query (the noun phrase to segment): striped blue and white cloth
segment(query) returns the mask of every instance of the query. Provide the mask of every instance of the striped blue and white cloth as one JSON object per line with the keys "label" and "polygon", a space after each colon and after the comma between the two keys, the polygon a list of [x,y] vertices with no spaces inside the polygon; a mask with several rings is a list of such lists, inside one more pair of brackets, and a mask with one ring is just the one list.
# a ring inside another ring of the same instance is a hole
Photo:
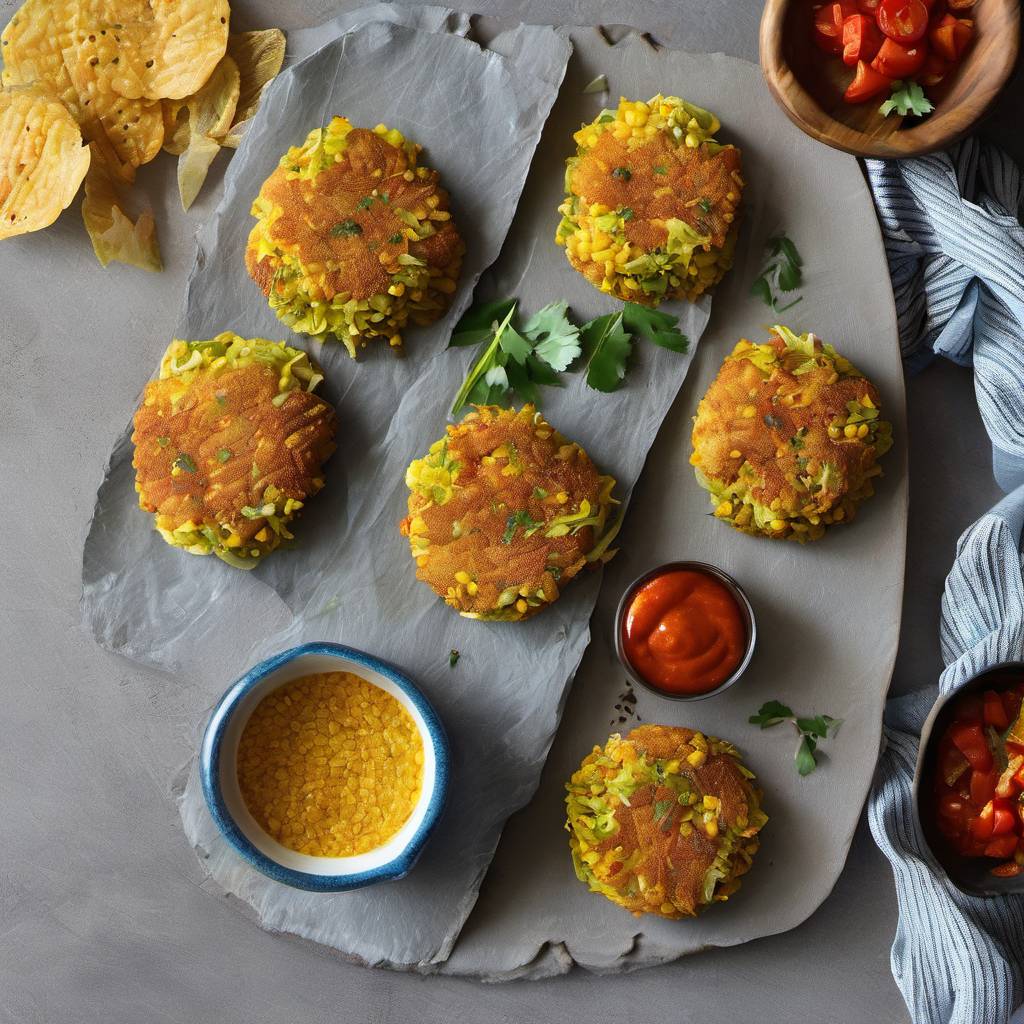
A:
{"label": "striped blue and white cloth", "polygon": [[1008,496],[961,535],[942,601],[940,639],[945,668],[936,687],[891,701],[886,715],[886,745],[869,801],[868,817],[872,833],[894,870],[900,919],[891,955],[892,971],[915,1024],[1000,1024],[1024,1019],[1024,982],[1024,895],[982,899],[965,895],[950,884],[927,850],[912,813],[911,788],[921,727],[938,694],[953,691],[979,671],[999,661],[1024,658],[1024,579],[1021,550],[1024,521],[1024,229],[1021,225],[1022,180],[1018,167],[1002,152],[972,139],[945,153],[898,162],[866,161],[867,171],[882,228],[896,300],[901,343],[910,373],[940,355],[972,368],[980,411],[993,445],[993,471]]}

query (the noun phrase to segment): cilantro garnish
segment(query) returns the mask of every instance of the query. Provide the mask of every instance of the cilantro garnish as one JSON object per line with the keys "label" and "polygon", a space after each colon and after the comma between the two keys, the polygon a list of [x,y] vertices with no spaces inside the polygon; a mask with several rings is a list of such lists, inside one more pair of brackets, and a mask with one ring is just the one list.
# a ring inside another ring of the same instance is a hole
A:
{"label": "cilantro garnish", "polygon": [[934,110],[934,106],[924,93],[921,85],[916,82],[895,81],[892,85],[891,97],[880,105],[879,112],[886,117],[895,112],[902,116],[913,116],[920,117]]}
{"label": "cilantro garnish", "polygon": [[802,283],[802,259],[793,242],[783,234],[769,239],[766,245],[768,259],[762,272],[753,283],[751,291],[776,312],[780,313],[791,308],[802,300],[802,296],[782,307],[778,305],[780,293],[788,293],[797,289]]}
{"label": "cilantro garnish", "polygon": [[192,458],[186,453],[182,452],[176,458],[173,463],[173,467],[191,473],[195,473],[197,469],[196,465]]}
{"label": "cilantro garnish", "polygon": [[401,244],[404,236],[400,233],[395,233],[387,239],[388,243],[394,245]]}
{"label": "cilantro garnish", "polygon": [[387,204],[389,203],[389,194],[386,192],[381,192],[378,197],[381,202]]}
{"label": "cilantro garnish", "polygon": [[524,537],[529,537],[544,525],[543,521],[534,520],[526,509],[515,512],[508,517],[505,530],[501,539],[503,544],[511,544],[517,529],[521,527],[523,531]]}
{"label": "cilantro garnish", "polygon": [[373,204],[373,196],[367,195],[360,199],[357,205],[357,209],[362,210],[368,209]]}
{"label": "cilantro garnish", "polygon": [[580,355],[579,330],[567,319],[567,303],[553,303],[542,308],[519,329],[515,326],[516,300],[507,299],[472,308],[459,321],[449,342],[449,347],[460,347],[486,343],[483,351],[470,370],[453,403],[451,414],[456,416],[466,404],[508,404],[514,391],[526,402],[540,404],[538,386],[561,386],[558,377]]}
{"label": "cilantro garnish", "polygon": [[635,334],[641,334],[654,344],[681,353],[687,353],[689,346],[689,339],[678,330],[678,317],[640,305],[626,302],[623,311],[623,319],[626,329]]}
{"label": "cilantro garnish", "polygon": [[805,444],[804,438],[807,432],[807,427],[801,427],[794,436],[789,439],[789,444],[796,450],[804,449]]}
{"label": "cilantro garnish", "polygon": [[155,439],[161,448],[166,448],[170,441],[170,438],[166,436],[160,436]]}
{"label": "cilantro garnish", "polygon": [[360,235],[363,230],[361,226],[353,220],[349,219],[335,224],[330,230],[330,234],[334,237],[348,237]]}
{"label": "cilantro garnish", "polygon": [[623,311],[599,316],[581,327],[580,334],[587,357],[587,384],[593,389],[607,393],[617,390],[625,377],[627,361],[632,351],[632,337],[625,331],[623,323]]}
{"label": "cilantro garnish", "polygon": [[662,165],[656,165],[652,167],[653,173],[659,175],[667,175],[667,168]]}
{"label": "cilantro garnish", "polygon": [[776,700],[764,703],[756,715],[752,715],[748,720],[751,724],[759,725],[761,729],[771,728],[785,721],[791,721],[800,737],[795,755],[796,768],[801,776],[805,776],[814,771],[817,766],[816,753],[819,741],[835,737],[842,722],[827,715],[819,715],[807,717],[796,716],[792,709]]}
{"label": "cilantro garnish", "polygon": [[622,207],[619,211],[620,218],[624,221],[628,221],[632,219],[634,215],[633,209],[626,207]]}
{"label": "cilantro garnish", "polygon": [[223,448],[217,451],[217,459],[222,463],[229,461],[232,456],[232,452],[229,449]]}
{"label": "cilantro garnish", "polygon": [[706,198],[701,198],[696,205],[705,213],[709,213],[712,211],[713,207],[710,201]]}
{"label": "cilantro garnish", "polygon": [[621,166],[615,168],[612,172],[612,176],[623,181],[629,181],[633,175],[627,167]]}
{"label": "cilantro garnish", "polygon": [[454,668],[460,658],[460,654],[459,650],[455,649],[451,649],[449,655],[449,667]]}
{"label": "cilantro garnish", "polygon": [[772,414],[766,414],[763,418],[765,425],[771,428],[781,428],[783,425],[783,421],[778,417]]}

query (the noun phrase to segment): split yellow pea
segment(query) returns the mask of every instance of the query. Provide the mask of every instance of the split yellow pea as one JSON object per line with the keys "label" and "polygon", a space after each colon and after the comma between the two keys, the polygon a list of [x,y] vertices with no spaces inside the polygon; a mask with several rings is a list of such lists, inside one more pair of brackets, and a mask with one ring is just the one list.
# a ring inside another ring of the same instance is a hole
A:
{"label": "split yellow pea", "polygon": [[419,799],[423,783],[423,743],[413,719],[395,697],[351,672],[333,672],[302,677],[279,688],[260,701],[243,729],[237,756],[238,781],[245,804],[262,829],[287,848],[312,856],[341,857],[366,853],[386,843],[407,821]]}

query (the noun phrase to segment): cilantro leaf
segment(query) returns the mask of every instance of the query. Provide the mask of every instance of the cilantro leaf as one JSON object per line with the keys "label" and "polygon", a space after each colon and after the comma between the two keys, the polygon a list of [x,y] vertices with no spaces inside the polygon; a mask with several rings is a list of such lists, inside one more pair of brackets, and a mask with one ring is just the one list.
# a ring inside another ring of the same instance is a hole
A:
{"label": "cilantro leaf", "polygon": [[[506,391],[508,386],[507,375],[497,358],[502,334],[511,321],[516,305],[514,301],[505,303],[508,311],[493,333],[493,338],[471,369],[456,396],[450,414],[456,416],[468,402],[472,401],[478,404],[488,404],[480,402],[478,384],[482,383],[489,388],[500,383],[503,377]],[[495,374],[495,370],[501,370],[500,375]],[[488,337],[486,332],[482,337]]]}
{"label": "cilantro leaf", "polygon": [[763,729],[772,727],[794,716],[792,709],[776,700],[771,700],[762,705],[757,714],[752,716],[748,719],[749,723],[758,725]]}
{"label": "cilantro leaf", "polygon": [[627,330],[635,334],[641,334],[656,345],[680,353],[686,353],[689,348],[689,339],[678,328],[678,317],[637,304],[626,302],[623,311],[623,321]]}
{"label": "cilantro leaf", "polygon": [[217,451],[217,458],[221,463],[225,463],[231,459],[232,453],[229,449],[223,448]]}
{"label": "cilantro leaf", "polygon": [[186,453],[182,452],[177,456],[172,465],[173,467],[191,473],[197,472],[197,467],[193,459]]}
{"label": "cilantro leaf", "polygon": [[532,345],[510,325],[501,333],[500,348],[521,366],[525,364],[527,357],[532,353]]}
{"label": "cilantro leaf", "polygon": [[493,335],[497,327],[506,317],[516,304],[514,299],[505,299],[471,307],[456,324],[447,347],[460,347],[474,345]]}
{"label": "cilantro leaf", "polygon": [[582,351],[579,339],[579,330],[567,317],[567,302],[558,302],[546,305],[529,319],[523,328],[523,333],[534,342],[534,353],[536,357],[556,371],[563,373]]}
{"label": "cilantro leaf", "polygon": [[806,776],[815,770],[817,766],[815,755],[816,744],[814,740],[808,736],[802,736],[795,755],[796,768],[801,776]]}
{"label": "cilantro leaf", "polygon": [[348,219],[334,225],[330,230],[330,234],[334,237],[349,237],[361,235],[363,231],[362,227],[354,220]]}
{"label": "cilantro leaf", "polygon": [[539,394],[536,383],[531,378],[526,365],[522,365],[513,359],[505,364],[505,370],[509,384],[509,389],[516,392],[524,401],[535,405],[539,405]]}
{"label": "cilantro leaf", "polygon": [[632,338],[623,328],[623,311],[598,317],[590,321],[579,330],[587,356],[587,385],[596,390],[608,393],[617,390],[625,377],[627,361],[632,351]]}
{"label": "cilantro leaf", "polygon": [[767,261],[761,273],[752,283],[751,293],[759,298],[776,312],[782,312],[802,301],[802,296],[783,307],[778,306],[779,293],[788,293],[796,290],[802,283],[802,273],[803,261],[794,243],[784,235],[770,237],[766,243]]}
{"label": "cilantro leaf", "polygon": [[892,92],[890,98],[879,107],[879,112],[886,117],[895,112],[902,116],[913,116],[920,117],[934,110],[934,106],[924,93],[920,84],[916,82],[895,81],[892,85]]}
{"label": "cilantro leaf", "polygon": [[671,800],[657,800],[653,806],[653,814],[655,822],[659,822],[668,815],[675,801]]}

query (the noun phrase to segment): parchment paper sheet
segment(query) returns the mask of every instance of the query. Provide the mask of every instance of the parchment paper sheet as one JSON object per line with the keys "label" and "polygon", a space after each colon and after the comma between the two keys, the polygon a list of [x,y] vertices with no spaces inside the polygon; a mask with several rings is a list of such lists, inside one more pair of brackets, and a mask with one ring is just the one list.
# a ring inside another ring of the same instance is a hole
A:
{"label": "parchment paper sheet", "polygon": [[[243,334],[279,337],[283,333],[237,259],[251,224],[248,203],[287,145],[302,138],[309,124],[342,109],[358,124],[384,120],[426,144],[426,159],[441,171],[468,244],[468,270],[456,307],[443,324],[409,335],[406,359],[377,348],[353,364],[336,346],[319,349],[341,420],[341,441],[324,489],[300,524],[296,550],[270,558],[258,576],[297,612],[291,626],[249,659],[316,637],[359,645],[403,667],[417,680],[442,715],[453,744],[453,783],[445,816],[414,873],[397,883],[333,897],[300,893],[275,884],[247,867],[225,846],[206,815],[193,774],[181,805],[185,828],[218,885],[248,901],[265,927],[297,933],[369,962],[424,967],[445,959],[471,907],[506,818],[533,793],[574,672],[589,639],[588,622],[601,580],[597,572],[575,582],[555,606],[526,624],[488,624],[459,619],[415,579],[407,545],[395,528],[405,509],[404,469],[443,430],[448,406],[472,355],[444,350],[451,324],[468,300],[470,285],[501,247],[507,211],[514,207],[537,136],[564,70],[568,43],[552,30],[525,26],[495,38],[485,54],[465,39],[373,23],[331,44],[278,80],[228,175],[223,204],[201,237],[180,335],[207,338],[227,323]],[[86,559],[86,615],[101,641],[132,656],[183,662],[223,633],[239,608],[238,573],[210,559],[186,558],[157,539],[130,494],[130,443],[123,439],[100,498]],[[609,397],[588,391],[577,373],[567,388],[547,390],[543,409],[560,430],[583,443],[601,468],[619,479],[618,497],[625,502],[664,417],[676,395],[709,314],[710,300],[676,309],[693,346],[686,357],[639,342],[628,386]],[[569,300],[579,320],[616,307],[572,270],[551,240],[570,137],[562,124],[539,172],[544,198],[526,213],[532,229],[511,252],[501,284],[514,295],[529,268],[531,286],[521,292],[526,313],[557,297]],[[588,96],[579,117],[595,115],[601,99]],[[455,670],[447,662],[452,647],[463,653]]]}

